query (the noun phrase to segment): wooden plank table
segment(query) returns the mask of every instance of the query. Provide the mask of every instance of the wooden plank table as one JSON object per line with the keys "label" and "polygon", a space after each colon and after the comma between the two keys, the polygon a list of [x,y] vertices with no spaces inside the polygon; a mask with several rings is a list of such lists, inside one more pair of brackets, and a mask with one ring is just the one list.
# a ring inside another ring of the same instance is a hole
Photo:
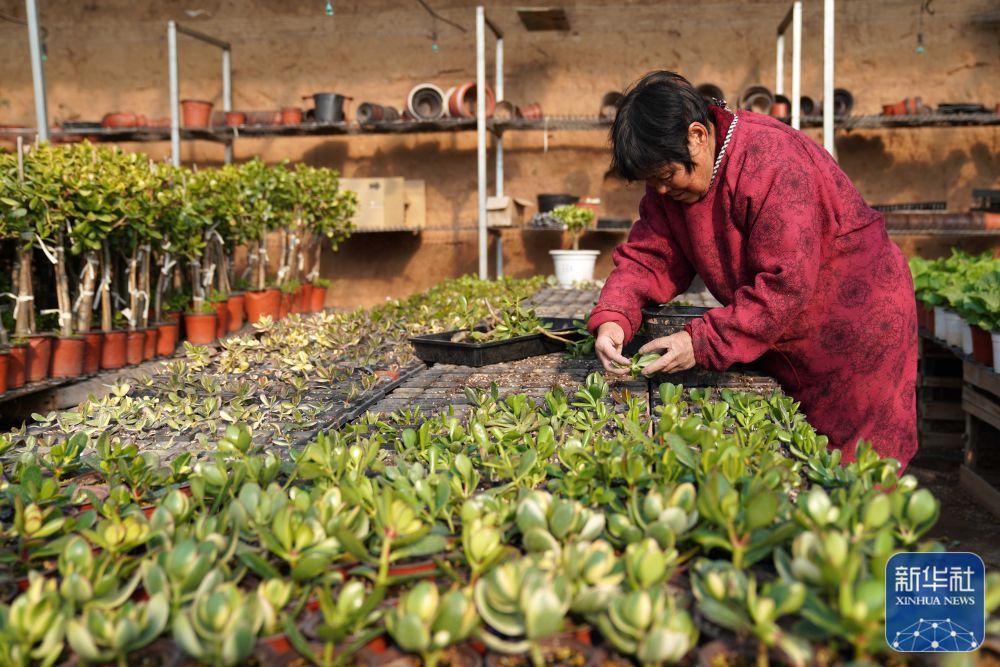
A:
{"label": "wooden plank table", "polygon": [[964,459],[960,472],[961,485],[994,514],[1000,518],[1000,375],[983,365],[965,360],[963,371],[964,384],[962,395],[962,407],[966,414],[966,437]]}

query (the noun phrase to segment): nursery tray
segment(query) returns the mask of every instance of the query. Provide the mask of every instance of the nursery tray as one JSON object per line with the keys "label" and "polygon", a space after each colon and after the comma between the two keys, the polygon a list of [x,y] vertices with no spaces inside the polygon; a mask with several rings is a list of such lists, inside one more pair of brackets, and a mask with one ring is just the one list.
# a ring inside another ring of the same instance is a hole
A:
{"label": "nursery tray", "polygon": [[[448,332],[412,337],[408,340],[414,347],[416,356],[427,364],[442,363],[475,367],[523,359],[565,350],[565,344],[540,334],[516,337],[508,340],[481,343],[469,342],[452,342],[450,338],[462,330],[454,330]],[[574,320],[565,318],[544,318],[540,320],[545,324],[552,324],[550,331],[560,333],[571,339],[576,339]],[[484,327],[478,327],[477,331],[485,331]]]}

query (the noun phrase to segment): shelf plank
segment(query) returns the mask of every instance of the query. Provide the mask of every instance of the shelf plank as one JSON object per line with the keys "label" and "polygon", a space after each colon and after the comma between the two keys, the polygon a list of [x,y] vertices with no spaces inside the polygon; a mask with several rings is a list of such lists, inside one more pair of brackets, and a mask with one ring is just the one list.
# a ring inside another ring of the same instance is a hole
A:
{"label": "shelf plank", "polygon": [[965,361],[964,366],[963,375],[965,382],[969,383],[982,390],[991,394],[995,399],[1000,400],[1000,376],[990,368],[981,364]]}
{"label": "shelf plank", "polygon": [[980,392],[968,385],[963,389],[962,400],[962,409],[967,413],[985,422],[994,428],[1000,430],[1000,406],[995,399]]}
{"label": "shelf plank", "polygon": [[960,482],[961,486],[992,513],[1000,518],[1000,490],[975,471],[963,464],[960,468]]}

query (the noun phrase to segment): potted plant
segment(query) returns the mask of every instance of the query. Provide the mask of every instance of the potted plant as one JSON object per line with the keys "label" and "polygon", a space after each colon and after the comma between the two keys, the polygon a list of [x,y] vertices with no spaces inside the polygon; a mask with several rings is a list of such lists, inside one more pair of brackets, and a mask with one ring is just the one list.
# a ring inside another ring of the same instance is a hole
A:
{"label": "potted plant", "polygon": [[338,173],[334,170],[297,165],[296,174],[299,182],[300,204],[300,216],[309,232],[309,239],[303,251],[306,256],[312,255],[310,272],[305,276],[307,284],[311,283],[308,310],[315,312],[321,311],[325,304],[325,295],[331,281],[321,278],[321,258],[324,245],[328,241],[334,250],[350,235],[352,228],[351,221],[357,206],[356,193],[340,188]]}
{"label": "potted plant", "polygon": [[310,304],[310,312],[319,312],[324,311],[327,292],[333,281],[326,279],[317,277],[312,279],[311,285]]}
{"label": "potted plant", "polygon": [[216,314],[216,338],[221,338],[229,332],[229,313],[228,298],[227,294],[213,290],[209,297],[209,301]]}
{"label": "potted plant", "polygon": [[212,303],[205,302],[197,306],[193,305],[189,311],[184,314],[185,329],[188,342],[197,345],[203,345],[211,343],[216,340],[217,322],[216,308]]}
{"label": "potted plant", "polygon": [[600,252],[595,250],[579,250],[579,241],[584,231],[593,224],[595,216],[593,210],[573,205],[557,206],[551,213],[563,223],[572,236],[572,250],[549,250],[554,262],[556,278],[561,287],[569,287],[578,282],[587,282],[593,280],[594,265]]}
{"label": "potted plant", "polygon": [[269,193],[274,184],[268,167],[256,158],[239,166],[239,179],[243,204],[240,221],[248,248],[247,274],[253,287],[244,295],[248,322],[255,323],[265,314],[273,319],[278,319],[280,305],[280,290],[267,286],[267,271],[268,257],[266,240],[268,233],[275,225]]}

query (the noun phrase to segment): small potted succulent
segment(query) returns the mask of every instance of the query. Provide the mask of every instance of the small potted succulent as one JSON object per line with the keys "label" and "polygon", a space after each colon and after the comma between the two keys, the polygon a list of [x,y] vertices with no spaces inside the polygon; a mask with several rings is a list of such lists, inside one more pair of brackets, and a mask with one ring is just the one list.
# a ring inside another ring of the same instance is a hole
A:
{"label": "small potted succulent", "polygon": [[593,224],[595,217],[593,210],[575,205],[563,205],[553,209],[552,214],[564,224],[572,237],[572,250],[550,250],[550,254],[553,258],[556,278],[561,287],[570,287],[575,283],[593,281],[594,266],[600,251],[594,250],[579,250],[579,244],[580,238],[585,230]]}

